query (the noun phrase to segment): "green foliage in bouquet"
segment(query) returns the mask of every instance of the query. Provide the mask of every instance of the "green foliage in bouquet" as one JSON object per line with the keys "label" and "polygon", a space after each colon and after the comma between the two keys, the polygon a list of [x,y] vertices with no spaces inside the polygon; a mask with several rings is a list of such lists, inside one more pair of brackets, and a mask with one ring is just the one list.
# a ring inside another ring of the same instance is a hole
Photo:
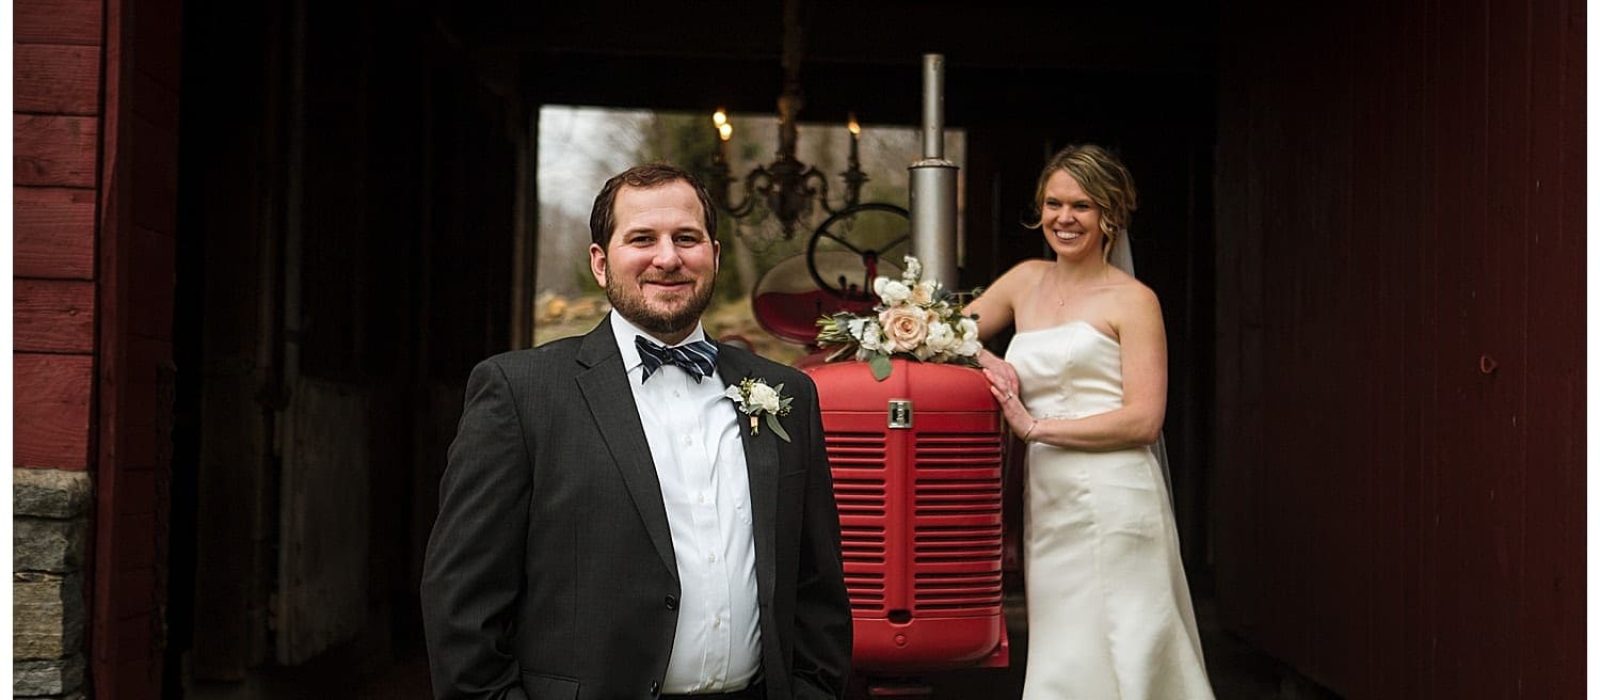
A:
{"label": "green foliage in bouquet", "polygon": [[902,277],[897,280],[881,275],[874,280],[874,292],[880,300],[870,316],[841,312],[819,318],[817,342],[821,346],[838,348],[826,359],[833,361],[850,358],[868,362],[875,378],[882,382],[891,372],[891,358],[897,356],[923,361],[977,366],[977,357],[981,349],[976,318],[961,314],[957,295],[947,290],[936,280],[922,280],[920,261],[908,254]]}

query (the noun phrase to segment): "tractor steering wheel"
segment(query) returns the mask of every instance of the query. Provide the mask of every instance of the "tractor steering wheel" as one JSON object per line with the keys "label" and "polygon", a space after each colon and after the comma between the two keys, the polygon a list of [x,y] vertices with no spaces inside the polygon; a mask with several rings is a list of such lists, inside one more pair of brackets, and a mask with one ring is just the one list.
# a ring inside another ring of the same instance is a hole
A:
{"label": "tractor steering wheel", "polygon": [[[905,246],[910,242],[909,213],[905,208],[885,203],[863,203],[843,209],[824,220],[813,232],[806,246],[805,259],[807,270],[818,287],[833,296],[848,301],[861,301],[873,299],[872,282],[878,274],[878,261],[891,251]],[[851,283],[846,275],[841,274],[833,281],[825,279],[818,267],[818,246],[823,240],[827,240],[860,258],[864,273],[862,284]]]}

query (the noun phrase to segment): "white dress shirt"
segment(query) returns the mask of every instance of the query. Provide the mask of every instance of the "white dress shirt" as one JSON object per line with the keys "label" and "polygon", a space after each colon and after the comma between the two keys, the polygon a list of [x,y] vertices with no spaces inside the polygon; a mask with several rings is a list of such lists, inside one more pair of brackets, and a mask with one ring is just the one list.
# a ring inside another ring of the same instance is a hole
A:
{"label": "white dress shirt", "polygon": [[[609,316],[658,477],[665,506],[681,588],[674,642],[661,692],[667,694],[713,693],[742,689],[755,680],[760,668],[760,638],[753,530],[747,469],[735,405],[723,395],[726,386],[715,373],[697,383],[677,365],[663,364],[646,383],[634,337],[642,335],[653,342],[663,344],[613,311]],[[679,344],[706,339],[700,325]]]}

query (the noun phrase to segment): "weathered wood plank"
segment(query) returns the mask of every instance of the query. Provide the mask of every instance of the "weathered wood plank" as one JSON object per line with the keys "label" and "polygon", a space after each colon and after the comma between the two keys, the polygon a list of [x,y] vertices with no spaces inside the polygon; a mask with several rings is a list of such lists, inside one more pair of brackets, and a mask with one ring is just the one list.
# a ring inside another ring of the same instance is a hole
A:
{"label": "weathered wood plank", "polygon": [[15,187],[13,221],[14,227],[13,256],[14,274],[20,277],[57,279],[92,279],[94,271],[94,236],[95,190],[85,189]]}
{"label": "weathered wood plank", "polygon": [[95,286],[93,282],[75,281],[16,279],[14,283],[14,341],[16,350],[22,352],[91,353],[94,345],[94,304]]}
{"label": "weathered wood plank", "polygon": [[283,428],[282,526],[279,558],[278,661],[283,664],[300,664],[333,645],[356,636],[367,620],[363,602],[369,591],[366,566],[346,567],[337,562],[364,562],[369,559],[369,526],[370,458],[368,393],[350,385],[301,377],[292,387],[293,401]]}
{"label": "weathered wood plank", "polygon": [[[131,14],[132,34],[130,47],[134,55],[133,66],[137,72],[147,73],[159,82],[175,91],[180,83],[181,40],[180,36],[182,23],[174,20],[182,15],[179,0],[141,0],[139,11]],[[136,104],[145,101],[145,95],[140,94],[135,100]]]}
{"label": "weathered wood plank", "polygon": [[102,37],[102,3],[97,0],[17,0],[13,7],[13,39],[15,44],[53,44],[100,45]]}
{"label": "weathered wood plank", "polygon": [[96,172],[97,125],[94,117],[14,115],[14,185],[94,187]]}
{"label": "weathered wood plank", "polygon": [[14,112],[74,115],[95,115],[99,109],[100,50],[97,46],[34,44],[19,44],[14,47]]}
{"label": "weathered wood plank", "polygon": [[[173,335],[174,298],[176,279],[175,245],[172,238],[138,227],[133,227],[123,251],[130,261],[130,269],[139,270],[140,283],[128,288],[128,304],[125,309],[129,330],[134,334],[153,339],[170,339]],[[165,357],[153,361],[170,361],[170,351]]]}
{"label": "weathered wood plank", "polygon": [[89,413],[93,360],[89,355],[77,355],[15,353],[14,358],[14,465],[20,467],[44,467],[77,470],[86,469],[89,432]]}
{"label": "weathered wood plank", "polygon": [[[148,570],[157,565],[156,552],[157,524],[153,512],[130,515],[119,515],[116,519],[113,535],[114,549],[112,556],[116,573],[143,569]],[[116,612],[117,617],[127,617],[130,613],[141,612],[152,607],[154,601],[129,599]],[[119,488],[119,502],[123,496]]]}
{"label": "weathered wood plank", "polygon": [[[154,124],[139,114],[131,114],[125,123],[129,128],[124,134],[124,157],[138,176],[128,178],[122,190],[131,196],[131,224],[171,236],[176,231],[177,169],[178,140],[175,126]],[[171,244],[167,246],[170,255]]]}

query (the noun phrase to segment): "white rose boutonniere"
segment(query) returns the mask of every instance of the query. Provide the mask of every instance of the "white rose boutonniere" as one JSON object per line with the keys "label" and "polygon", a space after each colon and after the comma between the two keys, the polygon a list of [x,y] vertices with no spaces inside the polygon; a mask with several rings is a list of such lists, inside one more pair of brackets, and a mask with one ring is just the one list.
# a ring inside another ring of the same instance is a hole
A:
{"label": "white rose boutonniere", "polygon": [[723,394],[735,402],[739,411],[749,417],[752,436],[759,434],[761,415],[766,417],[766,425],[777,435],[786,442],[792,441],[778,419],[789,414],[793,397],[782,396],[783,384],[772,387],[760,379],[747,377],[735,385],[728,386]]}

